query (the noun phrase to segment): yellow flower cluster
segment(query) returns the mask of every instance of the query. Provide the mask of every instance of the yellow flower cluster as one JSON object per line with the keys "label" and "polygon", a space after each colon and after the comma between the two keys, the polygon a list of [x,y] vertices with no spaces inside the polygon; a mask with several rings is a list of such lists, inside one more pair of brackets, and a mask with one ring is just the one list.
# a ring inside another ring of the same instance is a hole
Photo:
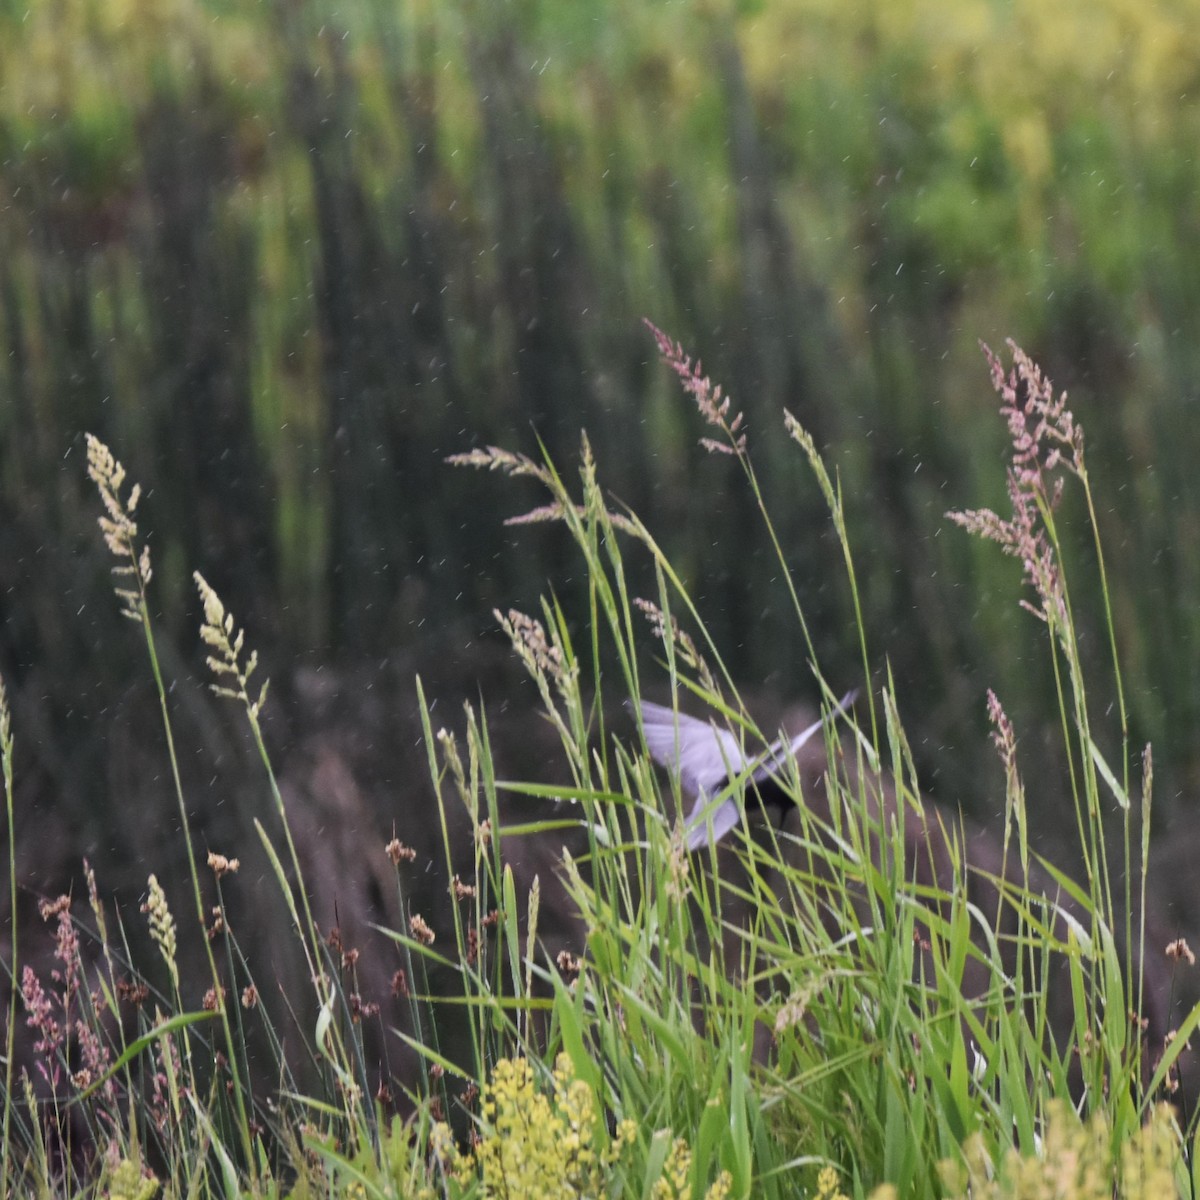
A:
{"label": "yellow flower cluster", "polygon": [[687,1141],[682,1138],[676,1138],[665,1161],[661,1177],[655,1183],[651,1191],[652,1200],[681,1200],[688,1195],[688,1185],[691,1163],[691,1153]]}
{"label": "yellow flower cluster", "polygon": [[964,1148],[965,1164],[944,1164],[943,1175],[948,1196],[985,1200],[1108,1200],[1116,1194],[1126,1200],[1162,1200],[1179,1194],[1175,1178],[1181,1155],[1179,1133],[1169,1106],[1160,1106],[1142,1128],[1123,1142],[1119,1154],[1113,1153],[1108,1125],[1100,1114],[1085,1124],[1067,1106],[1056,1102],[1050,1106],[1045,1135],[1036,1153],[1024,1158],[1015,1149],[1008,1152],[1000,1171],[994,1171],[982,1146],[972,1139]]}
{"label": "yellow flower cluster", "polygon": [[[482,1197],[521,1197],[525,1200],[590,1200],[625,1194],[618,1166],[623,1154],[637,1138],[637,1125],[628,1118],[617,1123],[614,1137],[608,1138],[590,1085],[576,1076],[570,1057],[563,1053],[557,1059],[549,1090],[539,1090],[533,1065],[524,1058],[498,1060],[485,1090],[478,1136],[472,1152],[461,1153],[447,1124],[436,1122],[430,1133],[430,1151],[443,1170],[467,1189],[479,1184]],[[691,1200],[692,1153],[686,1138],[675,1138],[650,1192],[652,1200]],[[729,1171],[722,1171],[704,1194],[704,1200],[728,1200],[734,1185]]]}
{"label": "yellow flower cluster", "polygon": [[158,1192],[160,1185],[157,1179],[151,1174],[144,1174],[141,1168],[131,1160],[122,1158],[107,1174],[107,1189],[105,1194],[113,1200],[152,1200]]}
{"label": "yellow flower cluster", "polygon": [[[636,1138],[637,1128],[633,1120],[620,1120],[613,1138],[606,1140],[591,1086],[576,1077],[570,1058],[563,1053],[557,1060],[549,1093],[539,1090],[532,1065],[525,1058],[498,1060],[484,1094],[479,1140],[470,1154],[459,1154],[448,1127],[440,1123],[432,1130],[431,1147],[436,1158],[465,1184],[475,1180],[482,1184],[482,1196],[519,1196],[533,1200],[597,1198],[621,1192],[615,1169],[624,1151]],[[654,1200],[679,1200],[690,1195],[691,1151],[685,1139],[677,1138],[650,1193]],[[705,1194],[705,1200],[727,1200],[733,1184],[729,1172],[723,1172]]]}
{"label": "yellow flower cluster", "polygon": [[816,1200],[850,1200],[840,1189],[839,1184],[839,1176],[837,1170],[831,1166],[825,1166],[818,1175]]}
{"label": "yellow flower cluster", "polygon": [[471,1154],[459,1156],[446,1129],[434,1128],[434,1148],[460,1178],[478,1176],[485,1196],[520,1196],[535,1200],[568,1197],[597,1197],[606,1194],[614,1165],[637,1132],[632,1121],[619,1122],[615,1138],[597,1150],[604,1126],[598,1120],[593,1092],[586,1082],[576,1078],[569,1056],[562,1054],[556,1062],[551,1096],[539,1091],[531,1064],[524,1058],[498,1060],[484,1094],[480,1139]]}
{"label": "yellow flower cluster", "polygon": [[[685,1139],[680,1137],[675,1139],[665,1161],[660,1178],[654,1184],[651,1191],[652,1200],[687,1200],[692,1194],[689,1184],[692,1158],[690,1147]],[[732,1189],[732,1177],[728,1171],[722,1171],[704,1194],[704,1200],[726,1200]]]}

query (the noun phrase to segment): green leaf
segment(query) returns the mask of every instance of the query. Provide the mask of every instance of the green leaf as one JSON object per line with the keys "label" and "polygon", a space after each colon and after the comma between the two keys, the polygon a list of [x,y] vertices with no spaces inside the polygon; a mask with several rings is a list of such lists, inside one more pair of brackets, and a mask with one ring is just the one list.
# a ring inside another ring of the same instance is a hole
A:
{"label": "green leaf", "polygon": [[1124,810],[1130,809],[1130,801],[1127,793],[1122,785],[1118,781],[1095,742],[1089,735],[1088,741],[1092,759],[1098,771],[1108,786],[1120,807]]}
{"label": "green leaf", "polygon": [[241,1194],[236,1168],[229,1154],[218,1136],[209,1116],[201,1106],[193,1093],[189,1090],[186,1094],[198,1121],[204,1129],[216,1155],[219,1163],[226,1196],[237,1197]]}
{"label": "green leaf", "polygon": [[216,1019],[218,1012],[199,1011],[190,1013],[179,1014],[160,1024],[132,1042],[102,1076],[97,1079],[86,1089],[71,1100],[69,1104],[77,1104],[90,1096],[117,1073],[122,1070],[145,1049],[162,1037],[201,1021]]}

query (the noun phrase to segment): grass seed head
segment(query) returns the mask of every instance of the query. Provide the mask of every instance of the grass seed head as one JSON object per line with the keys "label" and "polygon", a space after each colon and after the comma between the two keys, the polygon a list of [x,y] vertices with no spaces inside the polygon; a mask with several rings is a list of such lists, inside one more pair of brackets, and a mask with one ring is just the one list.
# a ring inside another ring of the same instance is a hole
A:
{"label": "grass seed head", "polygon": [[209,684],[215,694],[238,700],[244,704],[252,721],[256,721],[267,699],[269,680],[264,682],[256,699],[252,700],[249,694],[249,681],[257,666],[257,651],[252,651],[243,665],[244,630],[237,628],[232,614],[227,612],[218,595],[197,570],[193,575],[203,606],[204,618],[200,631],[202,640],[216,652],[206,658],[209,669],[220,679],[229,679],[234,686],[217,683]]}
{"label": "grass seed head", "polygon": [[122,606],[122,615],[139,622],[145,620],[145,591],[153,577],[148,544],[137,548],[138,527],[132,516],[140,498],[140,486],[135,484],[123,501],[120,494],[125,480],[125,470],[104,443],[89,432],[86,437],[89,476],[97,486],[105,512],[98,520],[105,542],[119,563],[111,569],[118,578],[128,580],[132,586],[116,586],[114,590]]}
{"label": "grass seed head", "polygon": [[141,910],[149,917],[150,933],[168,967],[174,984],[177,989],[179,982],[178,969],[176,963],[177,939],[175,922],[168,905],[165,894],[155,875],[151,874],[148,881],[149,895]]}

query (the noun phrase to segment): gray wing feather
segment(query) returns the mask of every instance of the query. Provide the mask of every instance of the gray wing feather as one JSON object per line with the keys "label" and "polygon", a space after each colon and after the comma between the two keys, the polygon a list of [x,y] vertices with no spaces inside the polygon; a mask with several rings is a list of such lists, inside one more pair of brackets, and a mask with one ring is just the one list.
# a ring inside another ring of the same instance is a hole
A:
{"label": "gray wing feather", "polygon": [[[752,773],[750,777],[753,782],[761,782],[779,772],[786,764],[810,738],[822,729],[826,718],[817,721],[792,738],[785,748],[782,738],[771,744],[765,754],[761,763]],[[857,688],[846,694],[830,712],[827,718],[831,720],[848,709],[857,697]]]}
{"label": "gray wing feather", "polygon": [[722,839],[739,821],[740,815],[737,805],[732,797],[726,799],[711,813],[711,819],[705,810],[711,806],[707,796],[700,795],[694,804],[686,822],[686,843],[689,851],[695,851],[707,843],[710,839],[709,833],[711,820],[711,839],[714,843]]}
{"label": "gray wing feather", "polygon": [[696,797],[710,793],[730,776],[744,769],[746,762],[737,738],[731,732],[648,701],[641,701],[640,706],[646,743],[654,760],[676,775],[685,789]]}

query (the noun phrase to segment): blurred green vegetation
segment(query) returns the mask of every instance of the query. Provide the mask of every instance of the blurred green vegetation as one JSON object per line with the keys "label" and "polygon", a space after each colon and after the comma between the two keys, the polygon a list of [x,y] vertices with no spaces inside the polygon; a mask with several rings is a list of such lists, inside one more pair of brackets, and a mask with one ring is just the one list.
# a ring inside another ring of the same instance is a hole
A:
{"label": "blurred green vegetation", "polygon": [[493,605],[530,604],[566,553],[554,530],[503,531],[489,485],[443,468],[444,455],[492,441],[570,460],[585,425],[615,493],[646,516],[686,579],[739,676],[790,691],[806,687],[805,655],[770,554],[747,544],[749,513],[731,464],[701,452],[694,422],[637,318],[645,314],[700,355],[748,414],[750,443],[830,676],[854,670],[856,644],[819,498],[778,425],[785,403],[802,418],[841,473],[875,667],[889,659],[924,740],[913,747],[935,793],[978,811],[1000,773],[981,764],[984,686],[996,687],[1021,729],[1053,711],[1052,684],[1029,616],[988,600],[1010,592],[1020,568],[948,527],[946,508],[1001,503],[996,467],[1005,445],[976,343],[1012,336],[1045,365],[1089,430],[1092,468],[1113,503],[1099,518],[1115,558],[1110,586],[1128,679],[1135,745],[1152,738],[1168,818],[1200,777],[1193,731],[1200,716],[1200,498],[1194,485],[1200,298],[1200,4],[1195,0],[785,0],[690,4],[625,0],[262,0],[3,0],[0,18],[0,663],[31,730],[67,727],[108,703],[96,686],[121,650],[106,613],[86,613],[106,564],[94,545],[78,460],[85,428],[108,440],[155,496],[155,552],[166,625],[188,649],[190,570],[199,566],[270,650],[320,661],[382,659],[403,647],[462,645],[483,635]]}

